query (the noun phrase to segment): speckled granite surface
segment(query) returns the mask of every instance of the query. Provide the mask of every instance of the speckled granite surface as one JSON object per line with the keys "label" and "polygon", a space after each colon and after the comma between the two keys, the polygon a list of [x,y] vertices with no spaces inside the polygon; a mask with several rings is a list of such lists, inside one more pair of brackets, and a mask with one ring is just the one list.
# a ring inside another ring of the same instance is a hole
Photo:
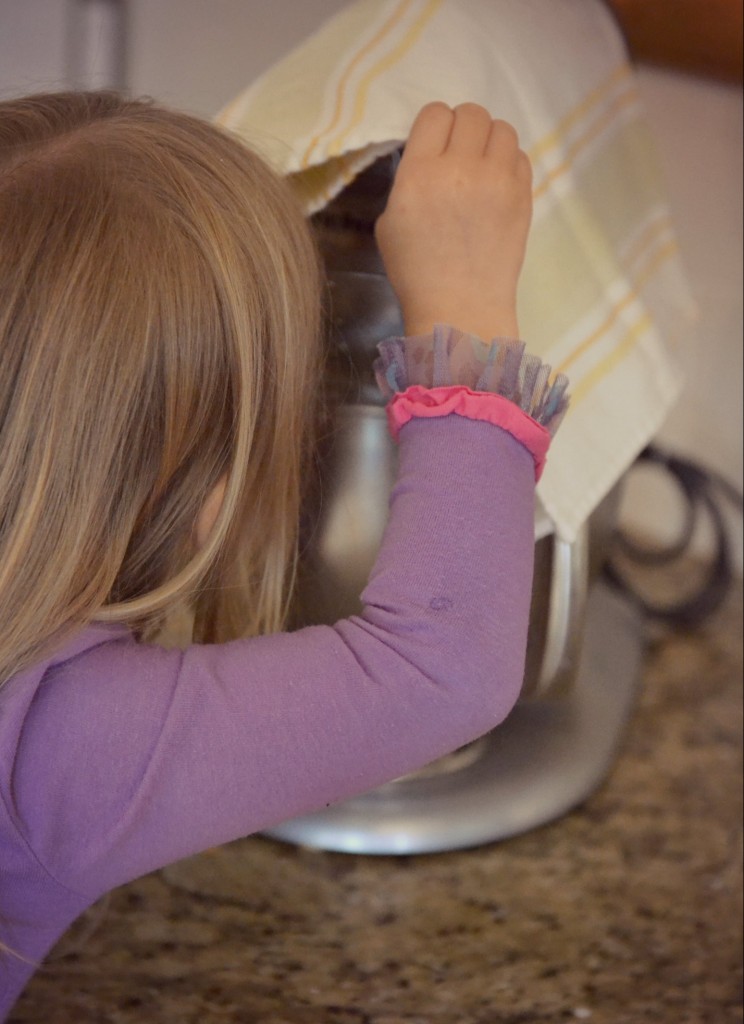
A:
{"label": "speckled granite surface", "polygon": [[741,1020],[741,741],[742,608],[740,591],[714,620],[697,633],[653,637],[646,660],[644,691],[611,778],[583,807],[557,822],[520,837],[476,850],[403,859],[354,857],[295,848],[253,837],[191,860],[122,888],[78,923],[30,985],[11,1018],[14,1024],[165,1024],[533,1024],[584,1020],[599,1024],[723,1024]]}

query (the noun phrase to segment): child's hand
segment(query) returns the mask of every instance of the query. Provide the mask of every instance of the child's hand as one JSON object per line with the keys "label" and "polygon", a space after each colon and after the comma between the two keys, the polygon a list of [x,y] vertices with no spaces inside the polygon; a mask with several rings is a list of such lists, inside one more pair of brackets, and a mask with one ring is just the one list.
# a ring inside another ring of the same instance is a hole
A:
{"label": "child's hand", "polygon": [[497,335],[518,337],[516,306],[517,283],[523,261],[532,210],[531,167],[527,156],[520,150],[515,130],[504,121],[493,120],[484,108],[470,103],[451,109],[441,102],[424,106],[412,128],[385,211],[376,224],[376,236],[387,273],[401,305],[407,335],[429,333],[435,323],[447,323],[488,340]]}

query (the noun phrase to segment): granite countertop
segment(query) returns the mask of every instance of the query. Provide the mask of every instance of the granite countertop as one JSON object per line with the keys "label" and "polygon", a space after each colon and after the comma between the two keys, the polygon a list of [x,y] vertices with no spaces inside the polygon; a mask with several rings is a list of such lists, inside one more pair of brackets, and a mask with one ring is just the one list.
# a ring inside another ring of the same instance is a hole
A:
{"label": "granite countertop", "polygon": [[742,590],[738,586],[725,607],[701,629],[686,633],[651,631],[642,694],[610,777],[583,806],[557,821],[516,838],[469,851],[400,858],[357,857],[298,848],[256,836],[204,854],[119,889],[78,922],[31,983],[10,1019],[15,1024],[216,1024],[227,1021],[268,1024],[544,1024],[578,1020],[601,1024],[722,1024],[742,1020],[741,981],[741,673]]}

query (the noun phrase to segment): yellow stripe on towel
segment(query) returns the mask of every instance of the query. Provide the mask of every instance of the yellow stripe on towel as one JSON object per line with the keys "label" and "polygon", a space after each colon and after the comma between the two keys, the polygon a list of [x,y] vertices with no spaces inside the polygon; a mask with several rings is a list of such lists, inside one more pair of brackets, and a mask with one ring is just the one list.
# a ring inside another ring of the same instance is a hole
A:
{"label": "yellow stripe on towel", "polygon": [[605,335],[625,309],[633,303],[641,303],[640,290],[653,275],[662,263],[677,253],[677,246],[675,241],[669,241],[653,255],[642,274],[639,274],[634,283],[635,287],[631,288],[621,300],[614,304],[609,315],[603,323],[577,346],[556,368],[556,373],[567,373],[570,367]]}
{"label": "yellow stripe on towel", "polygon": [[564,160],[555,168],[547,172],[541,183],[534,188],[533,199],[538,200],[556,180],[573,168],[573,162],[579,152],[583,149],[607,128],[613,124],[620,111],[637,103],[639,97],[633,92],[621,95],[616,98],[599,119],[588,125],[583,135],[566,147]]}
{"label": "yellow stripe on towel", "polygon": [[306,168],[310,165],[312,154],[322,138],[334,130],[340,121],[346,87],[354,70],[368,53],[372,51],[397,24],[402,18],[414,0],[402,0],[385,23],[381,27],[378,31],[349,61],[337,85],[336,90],[334,108],[329,124],[318,132],[312,139],[301,159],[301,167]]}
{"label": "yellow stripe on towel", "polygon": [[650,316],[645,312],[613,348],[611,352],[590,372],[571,387],[571,404],[574,408],[595,390],[600,381],[609,376],[613,369],[630,354],[642,338],[653,326]]}
{"label": "yellow stripe on towel", "polygon": [[529,149],[529,158],[534,162],[542,157],[551,149],[559,145],[564,137],[568,134],[572,126],[590,112],[592,108],[600,104],[618,83],[631,79],[631,68],[627,63],[623,63],[614,70],[599,86],[587,93],[577,105],[557,123],[554,129]]}
{"label": "yellow stripe on towel", "polygon": [[354,105],[352,121],[329,145],[327,151],[330,156],[338,155],[344,152],[345,139],[363,120],[367,96],[373,81],[400,61],[416,42],[424,28],[442,4],[442,0],[427,0],[424,9],[411,26],[404,37],[395,49],[380,60],[363,76]]}

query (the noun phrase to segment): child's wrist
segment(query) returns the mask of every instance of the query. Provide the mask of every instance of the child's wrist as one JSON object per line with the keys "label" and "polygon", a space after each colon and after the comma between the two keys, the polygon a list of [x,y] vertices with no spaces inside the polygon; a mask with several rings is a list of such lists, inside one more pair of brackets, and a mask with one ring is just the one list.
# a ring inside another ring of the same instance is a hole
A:
{"label": "child's wrist", "polygon": [[487,342],[494,338],[516,338],[520,336],[516,312],[511,312],[485,316],[474,315],[472,311],[437,315],[423,316],[404,316],[403,320],[406,337],[420,336],[432,333],[435,324],[447,324],[465,333],[477,336]]}

